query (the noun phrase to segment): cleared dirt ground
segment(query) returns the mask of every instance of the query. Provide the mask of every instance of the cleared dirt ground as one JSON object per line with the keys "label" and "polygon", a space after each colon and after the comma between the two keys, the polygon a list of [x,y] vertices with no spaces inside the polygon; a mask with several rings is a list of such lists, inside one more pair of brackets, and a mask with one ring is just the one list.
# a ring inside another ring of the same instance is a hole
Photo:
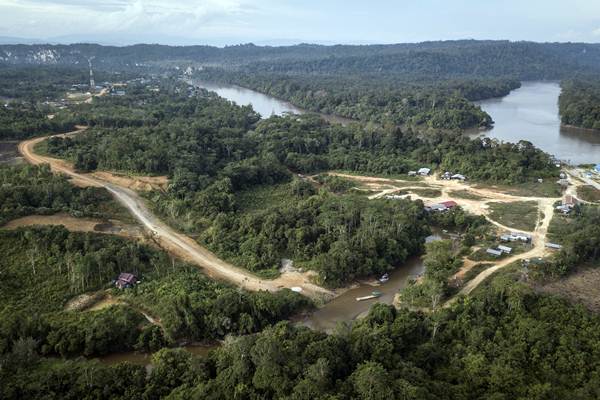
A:
{"label": "cleared dirt ground", "polygon": [[52,215],[33,215],[15,219],[10,221],[0,228],[1,229],[16,229],[20,227],[33,226],[38,226],[61,225],[71,231],[78,232],[90,232],[112,234],[124,237],[133,238],[143,238],[143,230],[138,226],[125,224],[116,220],[110,220],[106,221],[88,218],[78,218],[70,216],[69,214],[60,213]]}
{"label": "cleared dirt ground", "polygon": [[600,268],[587,268],[581,270],[574,274],[564,279],[535,288],[542,292],[559,295],[566,298],[573,303],[578,303],[595,312],[600,312]]}

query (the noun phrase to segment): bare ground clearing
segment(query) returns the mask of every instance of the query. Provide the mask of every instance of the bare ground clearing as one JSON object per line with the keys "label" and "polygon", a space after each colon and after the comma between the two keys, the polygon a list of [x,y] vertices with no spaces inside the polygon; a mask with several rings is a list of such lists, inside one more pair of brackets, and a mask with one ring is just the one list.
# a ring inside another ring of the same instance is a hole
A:
{"label": "bare ground clearing", "polygon": [[138,239],[143,237],[143,230],[138,226],[125,224],[117,220],[103,220],[88,218],[77,218],[65,213],[60,213],[52,215],[32,215],[19,218],[10,221],[1,228],[4,229],[16,229],[21,227],[34,226],[38,226],[61,225],[71,231],[78,232],[90,232],[112,234],[125,237]]}

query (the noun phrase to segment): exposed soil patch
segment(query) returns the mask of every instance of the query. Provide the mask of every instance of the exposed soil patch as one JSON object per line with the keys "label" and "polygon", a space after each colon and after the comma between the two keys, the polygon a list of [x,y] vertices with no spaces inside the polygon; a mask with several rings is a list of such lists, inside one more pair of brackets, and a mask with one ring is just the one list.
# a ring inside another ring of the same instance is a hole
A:
{"label": "exposed soil patch", "polygon": [[579,270],[578,272],[564,279],[546,284],[537,288],[541,292],[559,295],[566,298],[572,302],[582,304],[587,308],[595,312],[600,312],[600,268],[589,268]]}
{"label": "exposed soil patch", "polygon": [[32,226],[62,225],[70,231],[81,232],[91,232],[111,234],[131,238],[143,238],[143,230],[138,226],[125,224],[119,221],[115,220],[102,221],[102,220],[87,218],[77,218],[65,213],[50,215],[33,215],[15,219],[4,225],[1,229],[16,229],[21,227]]}
{"label": "exposed soil patch", "polygon": [[586,186],[581,186],[577,188],[577,196],[586,201],[593,202],[600,202],[600,190],[599,190],[594,187],[590,185],[584,185]]}

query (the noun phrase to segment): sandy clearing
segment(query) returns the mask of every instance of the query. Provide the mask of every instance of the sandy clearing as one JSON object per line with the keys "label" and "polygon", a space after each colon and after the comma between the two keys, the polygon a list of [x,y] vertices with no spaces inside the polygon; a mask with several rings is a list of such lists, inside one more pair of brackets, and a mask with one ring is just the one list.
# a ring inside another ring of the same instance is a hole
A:
{"label": "sandy clearing", "polygon": [[565,297],[574,303],[582,304],[589,309],[595,312],[600,312],[600,268],[591,267],[582,269],[567,277],[553,282],[548,283],[536,289],[542,292],[559,295]]}
{"label": "sandy clearing", "polygon": [[101,310],[110,307],[114,305],[122,305],[127,306],[131,308],[141,314],[148,322],[161,328],[163,328],[160,318],[154,317],[138,307],[134,306],[126,301],[120,298],[116,298],[109,294],[106,294],[95,303],[82,311],[87,312],[92,312]]}
{"label": "sandy clearing", "polygon": [[70,231],[79,232],[89,232],[111,234],[131,238],[143,238],[143,232],[140,227],[123,223],[117,220],[103,220],[88,218],[77,218],[65,213],[59,213],[52,215],[32,215],[19,218],[10,221],[0,228],[10,230],[28,226],[40,226],[61,225]]}

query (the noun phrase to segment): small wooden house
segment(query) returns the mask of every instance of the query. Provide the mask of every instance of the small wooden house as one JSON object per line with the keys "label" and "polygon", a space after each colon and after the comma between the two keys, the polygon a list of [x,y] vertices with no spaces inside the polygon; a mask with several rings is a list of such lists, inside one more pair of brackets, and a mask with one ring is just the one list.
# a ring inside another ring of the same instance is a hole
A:
{"label": "small wooden house", "polygon": [[130,288],[134,286],[135,285],[137,281],[137,277],[133,274],[129,273],[121,273],[115,283],[115,286],[120,289]]}

